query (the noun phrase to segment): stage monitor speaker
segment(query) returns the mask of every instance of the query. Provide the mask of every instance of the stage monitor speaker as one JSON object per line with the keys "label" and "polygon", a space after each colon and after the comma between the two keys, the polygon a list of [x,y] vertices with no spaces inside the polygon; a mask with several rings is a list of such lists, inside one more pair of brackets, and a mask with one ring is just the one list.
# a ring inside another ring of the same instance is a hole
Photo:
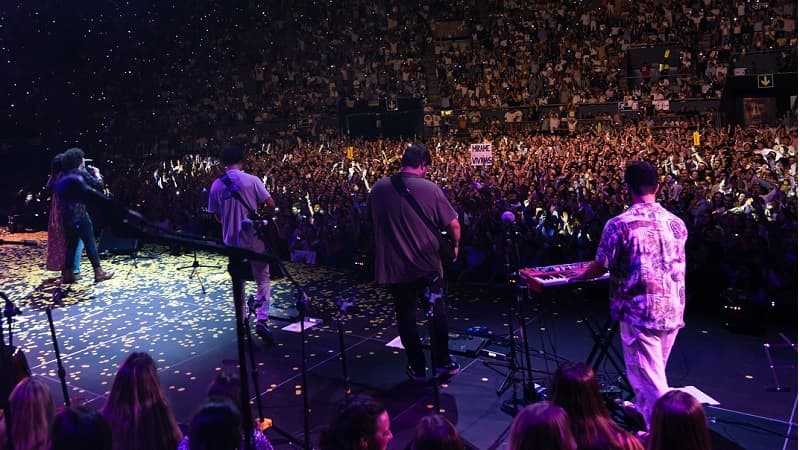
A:
{"label": "stage monitor speaker", "polygon": [[[797,448],[797,426],[795,422],[790,422],[712,406],[704,406],[705,412],[708,419],[713,449],[731,450],[750,449],[766,449]],[[784,395],[779,393],[770,395]]]}
{"label": "stage monitor speaker", "polygon": [[110,227],[105,227],[101,232],[98,247],[98,252],[102,253],[106,252],[116,254],[128,254],[137,251],[140,247],[140,241],[134,238],[121,237],[114,234]]}

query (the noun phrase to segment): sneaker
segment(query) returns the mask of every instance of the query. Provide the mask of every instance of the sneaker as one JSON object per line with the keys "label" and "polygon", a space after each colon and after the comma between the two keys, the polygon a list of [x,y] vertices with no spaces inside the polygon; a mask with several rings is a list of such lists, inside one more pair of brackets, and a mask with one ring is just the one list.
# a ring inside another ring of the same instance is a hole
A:
{"label": "sneaker", "polygon": [[418,382],[423,382],[427,380],[426,372],[424,369],[420,371],[415,370],[410,366],[408,366],[406,372],[407,376],[413,381]]}
{"label": "sneaker", "polygon": [[267,320],[260,320],[256,322],[255,332],[268,346],[272,346],[276,343],[272,333],[267,324]]}
{"label": "sneaker", "polygon": [[450,362],[443,366],[437,367],[435,371],[437,375],[457,375],[460,371],[461,367],[457,361],[451,358]]}

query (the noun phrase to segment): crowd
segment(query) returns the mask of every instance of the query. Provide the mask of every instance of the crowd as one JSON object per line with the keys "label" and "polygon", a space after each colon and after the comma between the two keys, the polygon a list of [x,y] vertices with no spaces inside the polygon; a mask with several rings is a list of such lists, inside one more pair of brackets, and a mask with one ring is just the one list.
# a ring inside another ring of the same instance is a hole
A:
{"label": "crowd", "polygon": [[[11,71],[9,129],[16,133],[35,133],[49,143],[90,139],[108,151],[140,151],[163,145],[185,152],[197,152],[228,137],[230,129],[260,129],[264,143],[284,136],[319,137],[334,126],[338,103],[406,97],[424,98],[431,109],[478,109],[553,104],[565,105],[669,99],[718,98],[732,62],[748,52],[778,52],[781,69],[796,70],[797,29],[795,3],[784,1],[775,3],[709,0],[687,4],[675,2],[551,2],[491,1],[481,5],[468,2],[430,2],[420,6],[394,0],[295,4],[282,0],[275,8],[258,1],[232,8],[223,1],[211,0],[195,4],[164,6],[156,2],[130,6],[79,7],[69,11],[20,4],[14,16],[38,31],[32,36],[11,28],[9,64],[23,64],[22,50],[42,53],[43,58]],[[663,44],[678,54],[679,63],[665,66],[660,58],[629,68],[627,50]],[[62,39],[68,51],[61,52],[48,44],[48,38]],[[53,125],[32,130],[33,123]]]}
{"label": "crowd", "polygon": [[[444,105],[459,108],[506,107],[519,105],[601,103],[634,99],[638,101],[697,98],[719,98],[731,62],[740,54],[768,49],[785,50],[796,45],[796,31],[792,11],[781,6],[772,9],[745,2],[733,3],[710,0],[693,4],[609,1],[598,4],[594,2],[545,3],[527,2],[493,2],[481,22],[465,18],[462,26],[437,43],[437,72],[445,97]],[[630,71],[626,70],[626,52],[631,48],[654,45],[673,46],[680,50],[679,64],[672,67],[661,59],[646,62]]]}
{"label": "crowd", "polygon": [[[68,407],[57,413],[47,383],[37,376],[25,377],[15,386],[9,398],[10,427],[8,417],[0,421],[0,448],[9,448],[9,440],[15,450],[74,450],[90,448],[96,450],[215,450],[244,448],[239,379],[219,374],[208,389],[208,397],[187,424],[178,424],[161,386],[155,363],[147,353],[133,352],[119,367],[106,402],[98,411],[85,406]],[[519,411],[512,424],[508,449],[513,450],[592,450],[655,450],[679,448],[690,450],[707,450],[711,448],[704,410],[693,396],[680,391],[670,391],[657,401],[652,415],[650,431],[633,434],[614,422],[602,398],[598,381],[590,367],[579,362],[563,364],[553,375],[549,400],[532,404]],[[392,438],[391,419],[385,407],[369,396],[357,395],[345,399],[332,414],[329,425],[318,436],[319,448],[323,450],[386,450]],[[419,419],[412,441],[405,447],[412,450],[465,450],[465,445],[454,425],[444,416],[433,414]],[[272,450],[272,445],[259,428],[255,426],[250,447],[256,450]]]}
{"label": "crowd", "polygon": [[[690,232],[687,252],[689,295],[717,298],[728,289],[739,292],[760,303],[772,301],[794,304],[797,230],[797,130],[783,127],[723,128],[681,122],[672,127],[625,126],[605,129],[592,128],[573,136],[547,135],[511,136],[500,133],[483,135],[478,141],[493,143],[493,165],[471,166],[469,141],[453,137],[435,138],[425,142],[434,156],[428,177],[441,186],[460,215],[463,253],[451,270],[455,273],[491,274],[498,271],[506,249],[500,213],[511,210],[517,217],[521,266],[530,267],[592,259],[604,221],[627,208],[621,177],[626,161],[644,158],[658,167],[661,179],[659,202],[685,220]],[[370,236],[363,217],[367,194],[374,181],[399,169],[399,156],[405,143],[398,140],[361,141],[332,138],[324,142],[302,143],[292,141],[250,146],[246,170],[262,179],[277,203],[276,217],[283,247],[278,249],[285,258],[311,251],[315,263],[346,267],[370,255]],[[222,171],[215,158],[189,155],[177,160],[115,165],[106,170],[109,190],[118,198],[141,209],[150,219],[173,229],[209,234],[213,223],[203,217],[208,187]]]}

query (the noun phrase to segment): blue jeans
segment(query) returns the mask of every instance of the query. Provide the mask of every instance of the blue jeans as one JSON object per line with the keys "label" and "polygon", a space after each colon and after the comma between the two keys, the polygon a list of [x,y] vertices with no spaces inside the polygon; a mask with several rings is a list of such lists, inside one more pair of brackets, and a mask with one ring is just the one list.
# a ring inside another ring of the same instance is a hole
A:
{"label": "blue jeans", "polygon": [[80,273],[80,262],[82,254],[84,248],[84,244],[82,239],[78,239],[74,260],[73,269],[74,273],[76,274]]}
{"label": "blue jeans", "polygon": [[82,241],[85,246],[87,255],[94,269],[100,268],[100,262],[95,240],[93,225],[91,220],[87,214],[77,218],[76,223],[68,223],[65,227],[65,233],[67,241],[67,248],[65,266],[67,271],[74,272],[76,258],[81,255],[77,252],[79,242]]}

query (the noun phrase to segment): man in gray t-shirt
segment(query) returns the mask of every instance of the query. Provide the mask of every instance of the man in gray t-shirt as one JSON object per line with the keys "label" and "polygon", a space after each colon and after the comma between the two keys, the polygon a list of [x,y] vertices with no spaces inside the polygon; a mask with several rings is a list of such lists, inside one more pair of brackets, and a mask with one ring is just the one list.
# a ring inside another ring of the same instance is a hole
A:
{"label": "man in gray t-shirt", "polygon": [[[398,330],[408,358],[408,374],[412,379],[420,381],[425,379],[425,359],[416,324],[416,307],[418,301],[425,291],[435,292],[445,285],[442,281],[444,274],[439,254],[439,243],[438,238],[407,200],[392,183],[391,177],[384,177],[371,188],[367,203],[367,220],[371,222],[375,241],[375,276],[378,283],[387,284],[394,297]],[[460,226],[457,214],[439,187],[424,177],[431,160],[429,151],[420,145],[411,145],[404,152],[401,172],[397,175],[429,221],[441,229],[447,229],[455,244],[457,256],[460,235]],[[447,307],[442,297],[436,301],[432,326],[434,330],[432,358],[433,366],[437,374],[456,374],[460,369],[457,362],[450,358],[448,348]],[[439,280],[435,286],[429,285],[432,278]]]}
{"label": "man in gray t-shirt", "polygon": [[[223,149],[222,160],[227,173],[214,181],[209,194],[208,207],[209,212],[214,214],[221,221],[223,241],[226,245],[250,250],[261,253],[265,251],[265,245],[258,236],[255,228],[249,218],[248,208],[233,196],[237,192],[241,198],[252,210],[257,211],[259,205],[266,204],[270,209],[275,207],[274,201],[259,178],[242,171],[244,152],[242,148],[236,145],[228,145]],[[256,333],[269,344],[275,342],[267,325],[270,300],[270,275],[268,262],[263,261],[251,261],[253,277],[257,285],[256,310]]]}

